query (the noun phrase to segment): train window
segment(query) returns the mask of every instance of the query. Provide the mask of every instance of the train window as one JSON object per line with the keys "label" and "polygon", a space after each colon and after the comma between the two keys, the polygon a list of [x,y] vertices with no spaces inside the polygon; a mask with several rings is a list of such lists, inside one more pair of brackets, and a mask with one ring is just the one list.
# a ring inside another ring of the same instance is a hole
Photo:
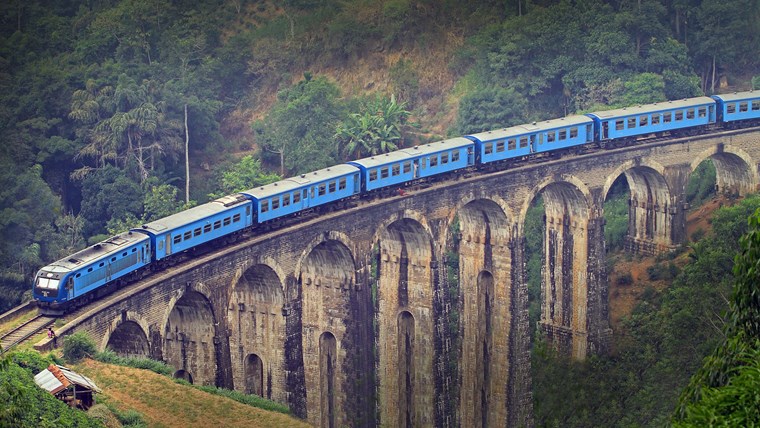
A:
{"label": "train window", "polygon": [[269,202],[268,200],[264,200],[262,201],[261,202],[261,212],[268,212],[269,210]]}
{"label": "train window", "polygon": [[215,230],[221,228],[221,221],[218,220],[213,223],[213,229]]}
{"label": "train window", "polygon": [[693,109],[689,109],[686,111],[686,115],[687,119],[694,119],[695,117],[695,110]]}
{"label": "train window", "polygon": [[671,122],[672,116],[670,112],[665,112],[667,113],[663,113],[663,123],[667,123]]}
{"label": "train window", "polygon": [[380,169],[380,175],[381,179],[384,179],[388,177],[389,175],[389,169],[388,167],[384,167]]}
{"label": "train window", "polygon": [[741,102],[739,105],[739,111],[742,112],[747,112],[748,110],[748,102],[744,101],[746,102]]}
{"label": "train window", "polygon": [[186,240],[190,239],[192,236],[192,232],[190,231],[186,232],[185,231],[183,239]]}
{"label": "train window", "polygon": [[104,262],[101,262],[99,265],[99,267],[103,267],[104,266]]}
{"label": "train window", "polygon": [[347,181],[346,177],[339,179],[338,184],[338,190],[342,190],[346,189]]}
{"label": "train window", "polygon": [[377,180],[377,178],[378,174],[376,169],[372,169],[374,170],[370,170],[369,175],[369,181],[373,181]]}
{"label": "train window", "polygon": [[211,232],[212,226],[211,228],[211,224],[208,224],[204,226],[203,231],[205,233]]}
{"label": "train window", "polygon": [[576,127],[572,127],[569,132],[569,136],[571,139],[576,138],[577,138],[578,134],[578,128]]}
{"label": "train window", "polygon": [[310,194],[311,198],[314,198],[315,196],[315,188],[313,185],[310,189]]}
{"label": "train window", "polygon": [[508,142],[508,150],[515,150],[516,148],[516,140],[514,139],[509,139]]}
{"label": "train window", "polygon": [[91,267],[89,268],[88,268],[87,272],[92,272],[93,270],[93,268]]}
{"label": "train window", "polygon": [[330,181],[328,185],[328,192],[333,193],[336,191],[336,182],[334,181]]}
{"label": "train window", "polygon": [[[231,218],[229,217],[223,219],[223,226],[229,226],[231,223]],[[279,200],[276,201],[279,202]]]}
{"label": "train window", "polygon": [[429,157],[429,166],[432,167],[437,166],[438,164],[438,156],[436,155],[432,155],[434,156]]}
{"label": "train window", "polygon": [[81,273],[78,273],[74,276],[77,278],[81,277]]}
{"label": "train window", "polygon": [[678,121],[683,120],[683,111],[679,111],[681,110],[675,112],[675,121]]}
{"label": "train window", "polygon": [[700,107],[698,110],[698,115],[701,119],[702,118],[706,117],[706,108],[704,107]]}
{"label": "train window", "polygon": [[632,117],[627,119],[627,128],[631,129],[636,127],[636,118],[634,117]]}
{"label": "train window", "polygon": [[193,231],[193,235],[196,237],[201,235],[202,234],[202,230],[201,228],[197,228]]}
{"label": "train window", "polygon": [[293,195],[293,202],[294,204],[300,202],[301,196],[300,192],[295,192]]}
{"label": "train window", "polygon": [[182,239],[181,233],[173,237],[173,243],[176,244],[180,243]]}
{"label": "train window", "polygon": [[160,242],[159,240],[158,249],[159,250],[163,250],[164,243],[163,238]]}
{"label": "train window", "polygon": [[643,115],[639,117],[639,122],[640,126],[647,126],[648,124],[648,117],[647,115]]}
{"label": "train window", "polygon": [[459,161],[460,157],[460,154],[458,150],[456,150],[451,153],[451,160],[452,162],[456,162]]}
{"label": "train window", "polygon": [[[124,257],[128,255],[128,252],[124,252],[123,254],[122,252],[122,257]],[[134,252],[134,249],[133,250]]]}
{"label": "train window", "polygon": [[544,134],[538,134],[538,142],[539,144],[543,144],[544,140]]}
{"label": "train window", "polygon": [[112,257],[111,260],[111,262],[115,262],[116,261],[116,257]]}
{"label": "train window", "polygon": [[233,215],[232,220],[234,222],[239,222],[241,218],[241,215],[238,213]]}
{"label": "train window", "polygon": [[546,141],[547,143],[551,143],[555,141],[556,137],[556,134],[553,130],[552,132],[548,132],[546,135]]}
{"label": "train window", "polygon": [[278,209],[280,204],[280,200],[279,197],[276,197],[271,199],[271,209],[273,210]]}
{"label": "train window", "polygon": [[660,115],[658,114],[653,114],[651,118],[651,123],[652,125],[656,125],[660,123]]}
{"label": "train window", "polygon": [[493,151],[493,144],[491,143],[486,143],[484,146],[484,154],[488,155],[492,153]]}
{"label": "train window", "polygon": [[520,137],[520,148],[526,148],[528,145],[528,138],[526,137]]}
{"label": "train window", "polygon": [[132,251],[133,253],[136,252],[136,248],[132,248]]}
{"label": "train window", "polygon": [[249,216],[251,212],[250,213],[251,208],[250,206],[246,206],[246,216]]}
{"label": "train window", "polygon": [[441,156],[441,163],[443,164],[447,164],[449,160],[449,153],[442,153]]}
{"label": "train window", "polygon": [[500,141],[496,143],[496,152],[503,152],[505,149],[505,143],[504,141]]}
{"label": "train window", "polygon": [[[285,206],[289,206],[290,204],[291,199],[291,195],[289,194],[285,194],[282,198],[282,205]],[[234,218],[233,216],[233,221],[237,221]]]}
{"label": "train window", "polygon": [[403,164],[403,173],[406,174],[410,172],[411,172],[411,162],[408,161]]}
{"label": "train window", "polygon": [[559,131],[558,140],[563,140],[567,139],[567,130],[563,130],[565,129]]}
{"label": "train window", "polygon": [[756,111],[760,110],[760,100],[755,100],[757,101],[752,101],[752,108],[750,108],[754,111]]}
{"label": "train window", "polygon": [[727,103],[726,105],[726,109],[727,113],[732,114],[736,112],[736,104],[734,103]]}
{"label": "train window", "polygon": [[320,196],[324,196],[326,193],[326,185],[323,183],[318,186],[318,195]]}
{"label": "train window", "polygon": [[624,128],[624,121],[622,120],[617,120],[615,123],[615,129],[618,130],[623,130]]}
{"label": "train window", "polygon": [[400,175],[400,164],[396,164],[392,165],[391,175],[394,176]]}

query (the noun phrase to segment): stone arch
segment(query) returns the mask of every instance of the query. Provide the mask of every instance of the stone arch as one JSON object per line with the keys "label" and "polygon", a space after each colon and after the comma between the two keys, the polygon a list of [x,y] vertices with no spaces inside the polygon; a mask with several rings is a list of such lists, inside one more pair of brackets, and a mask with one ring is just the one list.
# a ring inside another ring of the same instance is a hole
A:
{"label": "stone arch", "polygon": [[742,196],[757,191],[760,183],[754,161],[744,150],[727,145],[719,144],[714,147],[705,150],[697,155],[692,162],[690,166],[690,173],[693,173],[696,168],[706,159],[711,158],[715,166],[716,172],[716,183],[719,192],[742,195]]}
{"label": "stone arch", "polygon": [[[144,348],[147,353],[141,356],[146,357],[150,357],[150,342],[148,338],[150,330],[148,322],[139,314],[133,311],[122,311],[120,315],[114,318],[111,322],[106,334],[102,337],[100,345],[98,349],[103,350],[109,347],[109,344],[119,328],[123,323],[130,322],[135,323],[141,332],[141,336],[145,338],[146,344]],[[140,334],[134,331],[134,326],[129,326],[130,331],[139,336]],[[138,348],[143,348],[143,346],[139,344]]]}
{"label": "stone arch", "polygon": [[[511,330],[512,274],[511,234],[513,228],[509,216],[497,202],[485,199],[475,199],[460,207],[457,212],[461,231],[461,238],[458,243],[459,283],[460,288],[462,335],[459,374],[461,382],[459,407],[460,421],[463,426],[503,426],[507,424],[506,386],[509,380],[509,353],[508,338]],[[450,302],[453,308],[459,307],[458,302]],[[499,353],[493,353],[494,346],[498,347]]]}
{"label": "stone arch", "polygon": [[[405,411],[409,412],[414,425],[428,426],[433,424],[434,406],[434,374],[433,370],[434,344],[433,294],[437,261],[434,256],[432,235],[423,224],[412,218],[400,217],[380,230],[378,245],[380,251],[379,260],[377,295],[379,343],[383,344],[379,351],[379,396],[382,403],[381,424],[389,426],[405,426]],[[398,335],[399,323],[398,317],[400,312],[407,312],[413,319],[415,346],[409,351],[413,353],[411,370],[414,374],[412,388],[402,388],[399,383],[402,363],[399,359],[400,340]]]}
{"label": "stone arch", "polygon": [[218,356],[216,332],[217,323],[210,300],[206,296],[195,290],[187,289],[170,309],[164,328],[164,348],[163,355],[169,365],[194,374],[193,379],[198,383],[204,385],[215,385],[217,378]]}
{"label": "stone arch", "polygon": [[[600,214],[593,210],[589,191],[581,181],[573,177],[565,177],[565,181],[550,177],[532,192],[531,200],[526,201],[521,216],[520,230],[525,231],[525,218],[528,209],[535,198],[542,195],[545,209],[544,221],[543,258],[541,273],[541,326],[549,341],[562,352],[571,355],[577,359],[585,359],[589,338],[587,312],[590,285],[593,289],[598,284],[589,284],[589,268],[598,268],[598,259],[590,263],[589,254],[599,252],[592,246],[598,244],[589,240],[590,232],[597,236],[602,228],[597,224],[600,220],[595,217]],[[597,246],[603,246],[601,239]],[[595,274],[591,277],[598,281]]]}
{"label": "stone arch", "polygon": [[357,298],[355,259],[348,246],[346,237],[337,233],[326,232],[306,246],[308,250],[298,264],[297,280],[301,293],[302,346],[305,382],[307,391],[318,391],[319,395],[307,396],[307,413],[309,422],[314,425],[329,426],[349,425],[351,418],[339,397],[345,397],[351,394],[345,387],[353,381],[347,378],[347,351],[354,357],[361,355],[359,349],[343,350],[340,345],[346,335],[353,335],[363,326],[357,325],[358,317],[352,304]]}
{"label": "stone arch", "polygon": [[286,398],[284,371],[285,362],[284,343],[286,332],[286,321],[282,310],[285,303],[284,290],[281,278],[269,264],[257,263],[240,270],[233,283],[227,319],[231,330],[229,338],[233,357],[233,368],[242,382],[235,383],[249,390],[249,358],[254,354],[260,364],[260,386],[256,390],[256,394],[269,399],[284,402]]}
{"label": "stone arch", "polygon": [[264,385],[264,364],[261,358],[256,354],[249,354],[245,359],[245,394],[252,394],[264,397],[265,388]]}
{"label": "stone arch", "polygon": [[128,320],[119,323],[109,336],[106,347],[121,356],[127,357],[148,358],[150,355],[150,348],[148,338],[145,332],[137,322]]}
{"label": "stone arch", "polygon": [[178,379],[182,379],[190,383],[191,384],[193,384],[193,379],[192,375],[189,371],[182,369],[176,371],[173,375],[174,378]]}

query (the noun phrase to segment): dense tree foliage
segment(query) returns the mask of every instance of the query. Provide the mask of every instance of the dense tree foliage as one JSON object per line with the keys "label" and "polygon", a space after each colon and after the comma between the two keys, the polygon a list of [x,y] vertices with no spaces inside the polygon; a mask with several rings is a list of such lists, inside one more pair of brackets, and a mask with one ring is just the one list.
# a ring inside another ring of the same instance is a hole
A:
{"label": "dense tree foliage", "polygon": [[612,356],[594,357],[580,364],[558,355],[540,341],[534,346],[533,361],[534,410],[537,426],[666,426],[677,403],[679,392],[688,384],[690,375],[698,370],[702,360],[725,338],[722,328],[733,281],[733,256],[739,249],[739,237],[747,231],[747,219],[760,205],[760,197],[754,196],[735,205],[716,211],[712,223],[714,229],[712,234],[693,244],[689,254],[689,260],[668,288],[660,292],[651,287],[641,296],[641,300],[625,323]]}

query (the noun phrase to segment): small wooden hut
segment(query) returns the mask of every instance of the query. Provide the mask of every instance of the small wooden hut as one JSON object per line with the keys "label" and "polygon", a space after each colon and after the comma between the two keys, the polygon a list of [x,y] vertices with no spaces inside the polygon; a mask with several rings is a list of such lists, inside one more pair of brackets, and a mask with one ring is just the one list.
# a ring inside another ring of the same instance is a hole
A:
{"label": "small wooden hut", "polygon": [[94,394],[102,392],[92,380],[65,367],[59,365],[51,364],[48,368],[35,375],[35,383],[72,407],[79,408],[83,410],[89,409],[95,402]]}

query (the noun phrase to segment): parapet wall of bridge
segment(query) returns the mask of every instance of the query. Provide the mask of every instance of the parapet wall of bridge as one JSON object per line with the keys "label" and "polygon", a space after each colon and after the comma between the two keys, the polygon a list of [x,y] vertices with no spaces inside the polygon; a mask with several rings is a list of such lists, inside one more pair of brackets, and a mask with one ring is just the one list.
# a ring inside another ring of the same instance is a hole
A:
{"label": "parapet wall of bridge", "polygon": [[60,335],[85,330],[101,344],[132,355],[144,354],[169,362],[180,375],[197,384],[211,384],[257,394],[288,405],[295,414],[318,426],[532,426],[532,422],[525,219],[532,202],[541,194],[545,209],[540,328],[556,347],[580,360],[592,353],[607,352],[610,340],[604,234],[603,203],[614,181],[623,174],[631,189],[628,248],[648,252],[665,251],[685,241],[685,188],[690,174],[703,159],[714,159],[719,190],[743,195],[758,189],[759,131],[685,139],[544,161],[487,175],[461,176],[458,180],[408,190],[407,195],[369,202],[240,242],[163,271],[110,297],[61,329]]}

